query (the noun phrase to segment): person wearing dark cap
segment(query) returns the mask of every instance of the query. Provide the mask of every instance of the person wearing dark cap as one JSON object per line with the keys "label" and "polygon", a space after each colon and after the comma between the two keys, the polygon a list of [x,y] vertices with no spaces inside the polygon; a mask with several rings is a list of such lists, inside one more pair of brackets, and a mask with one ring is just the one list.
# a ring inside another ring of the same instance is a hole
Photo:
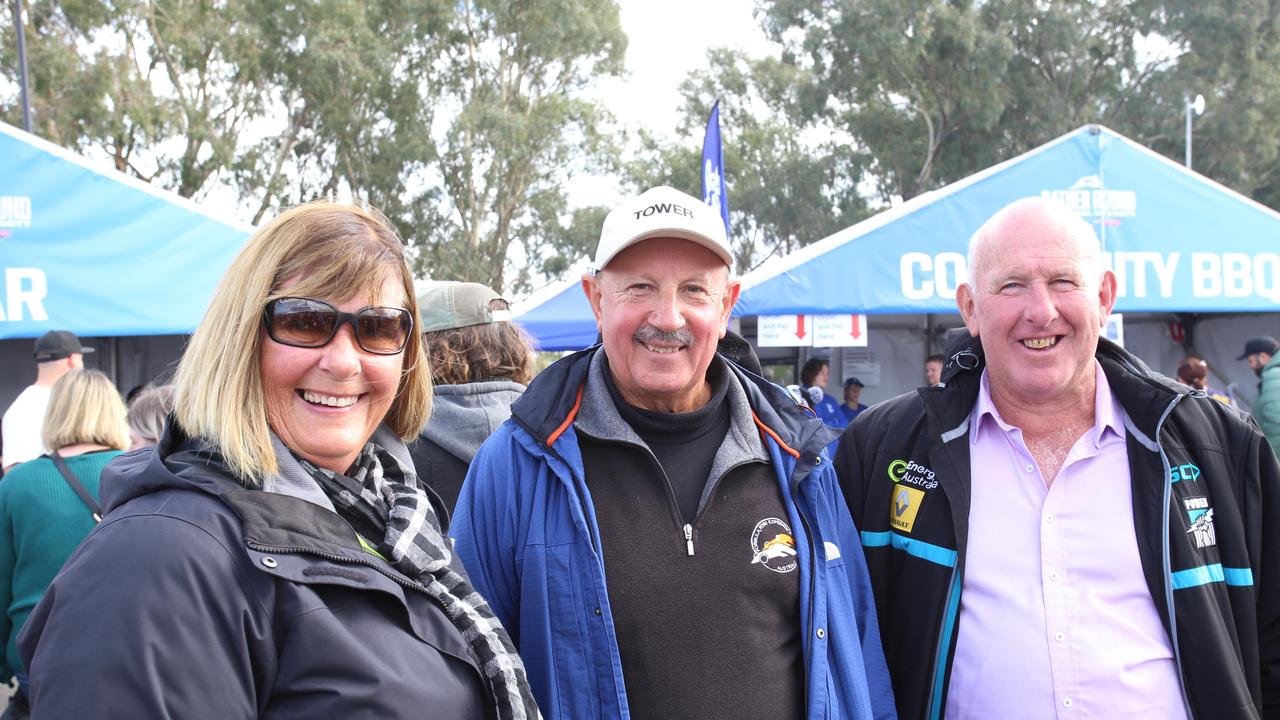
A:
{"label": "person wearing dark cap", "polygon": [[848,377],[844,384],[844,401],[838,408],[840,422],[837,426],[842,428],[846,427],[863,411],[867,409],[867,405],[860,403],[860,393],[865,385],[856,377]]}
{"label": "person wearing dark cap", "polygon": [[1280,354],[1276,354],[1280,345],[1275,338],[1268,336],[1252,337],[1247,341],[1243,352],[1236,360],[1247,361],[1249,366],[1259,378],[1259,393],[1252,410],[1252,414],[1275,453],[1280,447]]}
{"label": "person wearing dark cap", "polygon": [[5,412],[0,423],[0,432],[2,436],[3,458],[0,463],[5,469],[40,456],[47,452],[41,440],[41,428],[53,384],[70,370],[84,368],[83,355],[94,352],[94,348],[82,346],[77,336],[69,331],[56,330],[47,332],[35,341],[34,356],[37,366],[36,382],[24,389]]}
{"label": "person wearing dark cap", "polygon": [[510,405],[522,394],[533,373],[533,351],[528,337],[511,319],[510,304],[496,292],[482,284],[465,282],[439,282],[419,295],[420,324],[431,367],[433,386],[432,415],[409,448],[419,479],[438,494],[451,515],[469,465],[480,446],[510,415]]}

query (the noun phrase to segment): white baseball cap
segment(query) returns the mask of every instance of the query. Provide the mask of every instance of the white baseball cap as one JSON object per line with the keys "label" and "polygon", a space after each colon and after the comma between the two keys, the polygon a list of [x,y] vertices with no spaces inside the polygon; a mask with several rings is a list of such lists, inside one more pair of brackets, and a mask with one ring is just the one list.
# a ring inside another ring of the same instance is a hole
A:
{"label": "white baseball cap", "polygon": [[733,256],[723,221],[717,210],[694,197],[670,187],[658,186],[626,200],[608,214],[603,224],[594,264],[596,270],[603,269],[619,252],[643,240],[659,237],[679,238],[694,242],[713,252],[729,266],[733,266]]}

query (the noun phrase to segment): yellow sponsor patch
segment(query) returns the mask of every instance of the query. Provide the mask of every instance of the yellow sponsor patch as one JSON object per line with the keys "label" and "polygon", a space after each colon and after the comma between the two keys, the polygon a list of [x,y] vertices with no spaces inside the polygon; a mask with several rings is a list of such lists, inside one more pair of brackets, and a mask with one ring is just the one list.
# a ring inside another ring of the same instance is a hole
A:
{"label": "yellow sponsor patch", "polygon": [[899,484],[895,484],[891,497],[891,502],[889,512],[889,522],[892,527],[903,532],[911,532],[921,503],[924,497],[924,491]]}

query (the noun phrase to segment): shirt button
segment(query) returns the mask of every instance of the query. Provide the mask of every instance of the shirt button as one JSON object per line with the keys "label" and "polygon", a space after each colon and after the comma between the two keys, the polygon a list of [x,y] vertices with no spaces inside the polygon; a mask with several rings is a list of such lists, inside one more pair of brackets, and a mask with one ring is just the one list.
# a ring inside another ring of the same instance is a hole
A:
{"label": "shirt button", "polygon": [[1052,514],[1048,514],[1046,517],[1046,521],[1049,523],[1053,523],[1055,518],[1056,517]]}
{"label": "shirt button", "polygon": [[1061,642],[1065,640],[1065,634],[1061,632],[1057,632],[1059,633],[1056,633],[1055,638],[1057,641]]}
{"label": "shirt button", "polygon": [[1059,575],[1057,571],[1050,571],[1049,576],[1050,580],[1055,581],[1058,579]]}
{"label": "shirt button", "polygon": [[819,639],[821,639],[825,637],[825,631],[823,628],[819,628],[816,630],[816,634]]}
{"label": "shirt button", "polygon": [[1035,472],[1034,471],[1034,465],[1032,464],[1027,464],[1025,467],[1025,471],[1029,473]]}
{"label": "shirt button", "polygon": [[1063,707],[1069,708],[1073,706],[1073,700],[1069,697],[1063,699]]}

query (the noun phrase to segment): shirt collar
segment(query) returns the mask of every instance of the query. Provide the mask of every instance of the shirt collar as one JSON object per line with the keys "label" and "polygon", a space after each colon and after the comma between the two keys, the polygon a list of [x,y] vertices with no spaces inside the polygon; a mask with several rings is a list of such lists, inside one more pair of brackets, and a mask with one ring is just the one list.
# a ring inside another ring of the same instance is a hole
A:
{"label": "shirt collar", "polygon": [[[1123,438],[1126,415],[1110,389],[1107,379],[1099,363],[1095,359],[1095,424],[1086,434],[1092,446],[1096,448],[1101,445],[1108,430],[1116,436]],[[986,431],[1010,433],[1022,431],[1004,420],[995,406],[991,396],[988,370],[984,368],[981,376],[979,393],[971,417],[971,443],[979,442],[979,434]]]}

